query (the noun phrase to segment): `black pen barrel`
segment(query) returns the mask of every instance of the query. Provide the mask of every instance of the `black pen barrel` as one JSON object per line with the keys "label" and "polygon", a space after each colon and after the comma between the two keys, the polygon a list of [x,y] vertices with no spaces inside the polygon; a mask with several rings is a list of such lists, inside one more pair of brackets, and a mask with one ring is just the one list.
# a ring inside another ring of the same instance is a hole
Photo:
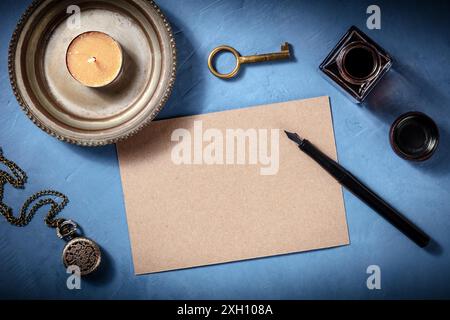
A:
{"label": "black pen barrel", "polygon": [[337,163],[322,152],[306,139],[298,147],[313,159],[336,179],[340,183],[347,189],[364,202],[418,245],[418,246],[423,247],[427,246],[430,241],[430,237],[395,209],[393,208],[366,186],[344,168]]}

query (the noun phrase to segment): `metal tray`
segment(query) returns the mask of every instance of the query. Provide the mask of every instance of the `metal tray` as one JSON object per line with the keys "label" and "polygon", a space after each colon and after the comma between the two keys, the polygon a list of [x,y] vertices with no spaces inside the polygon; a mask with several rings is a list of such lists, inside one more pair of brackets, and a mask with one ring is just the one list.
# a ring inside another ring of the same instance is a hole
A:
{"label": "metal tray", "polygon": [[[9,55],[9,68],[10,80],[18,102],[31,120],[44,131],[63,141],[85,146],[97,146],[114,143],[133,135],[154,119],[169,98],[176,77],[176,50],[174,37],[168,21],[154,2],[147,0],[39,0],[33,2],[21,18],[11,39]],[[110,35],[121,44],[125,57],[123,73],[117,81],[104,88],[89,88],[82,85],[72,78],[66,67],[66,51],[73,38],[87,31],[101,31]],[[81,8],[80,23],[77,28],[70,27],[67,20],[73,18],[67,11],[73,4]]]}

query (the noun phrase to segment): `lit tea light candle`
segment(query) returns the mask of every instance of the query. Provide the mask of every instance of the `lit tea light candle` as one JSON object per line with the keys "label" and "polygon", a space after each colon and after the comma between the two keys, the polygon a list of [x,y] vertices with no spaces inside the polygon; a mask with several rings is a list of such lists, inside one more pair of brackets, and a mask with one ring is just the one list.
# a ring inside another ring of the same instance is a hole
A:
{"label": "lit tea light candle", "polygon": [[123,61],[123,56],[120,44],[110,36],[104,33],[95,31],[89,31],[78,36],[70,43],[66,56],[66,61],[68,70],[72,77],[82,84],[89,87],[103,87],[113,82],[119,75],[122,69]]}

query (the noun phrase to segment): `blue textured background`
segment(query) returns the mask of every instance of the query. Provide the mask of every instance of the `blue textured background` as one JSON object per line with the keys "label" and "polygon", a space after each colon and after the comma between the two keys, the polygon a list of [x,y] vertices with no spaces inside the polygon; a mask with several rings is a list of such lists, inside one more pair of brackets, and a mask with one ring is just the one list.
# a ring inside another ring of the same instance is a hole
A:
{"label": "blue textured background", "polygon": [[[449,1],[376,1],[382,11],[382,30],[369,31],[366,27],[366,9],[373,1],[358,1],[164,0],[158,1],[174,27],[179,53],[179,73],[174,93],[160,118],[201,113],[324,95],[331,97],[339,159],[347,167],[431,235],[437,243],[427,250],[420,249],[349,193],[344,192],[351,242],[350,246],[333,249],[142,276],[134,276],[115,146],[93,149],[85,149],[60,142],[40,131],[22,113],[10,88],[7,71],[7,46],[16,22],[30,1],[2,0],[0,4],[0,143],[7,157],[17,162],[28,172],[30,179],[25,191],[6,189],[6,202],[17,209],[29,195],[46,187],[64,191],[72,200],[64,215],[81,223],[86,234],[99,242],[106,253],[105,271],[92,279],[85,280],[81,291],[69,291],[66,287],[66,275],[60,263],[60,253],[64,244],[42,222],[42,212],[25,229],[16,229],[0,218],[0,298],[122,298],[169,299],[232,298],[236,299],[357,298],[450,298],[450,195],[450,92],[450,44]],[[324,79],[318,72],[319,64],[351,24],[358,26],[394,56],[395,66],[363,107],[354,105]],[[423,110],[437,121],[442,137],[438,152],[430,161],[420,164],[409,163],[399,158],[391,151],[388,140],[389,126],[398,115],[409,110]],[[296,58],[293,62],[248,66],[238,79],[227,83],[213,77],[205,67],[209,50],[220,44],[232,45],[244,54],[276,51],[284,40],[293,44]],[[372,264],[380,265],[382,272],[382,291],[369,291],[366,287],[366,267]]]}

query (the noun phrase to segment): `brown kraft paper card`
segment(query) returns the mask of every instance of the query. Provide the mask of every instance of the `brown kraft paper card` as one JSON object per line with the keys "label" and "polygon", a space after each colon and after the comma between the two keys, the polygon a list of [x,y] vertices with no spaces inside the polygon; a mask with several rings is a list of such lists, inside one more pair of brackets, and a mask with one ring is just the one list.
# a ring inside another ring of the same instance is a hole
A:
{"label": "brown kraft paper card", "polygon": [[141,274],[229,262],[338,246],[349,244],[349,240],[341,186],[316,163],[301,151],[285,135],[284,130],[295,132],[311,141],[330,157],[337,159],[329,97],[316,98],[153,122],[137,136],[118,144],[120,166],[135,272]]}

